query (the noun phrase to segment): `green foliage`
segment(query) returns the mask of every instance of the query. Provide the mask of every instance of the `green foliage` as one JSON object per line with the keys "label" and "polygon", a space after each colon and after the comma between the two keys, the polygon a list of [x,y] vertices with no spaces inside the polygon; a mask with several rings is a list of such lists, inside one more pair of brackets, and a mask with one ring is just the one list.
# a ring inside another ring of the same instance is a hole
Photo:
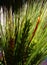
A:
{"label": "green foliage", "polygon": [[[7,36],[6,36],[5,36],[6,42],[5,40],[6,44],[5,42],[6,46],[5,44],[5,50],[6,58],[8,65],[39,65],[39,63],[47,54],[47,24],[46,26],[47,20],[47,1],[46,4],[45,2],[43,6],[42,4],[42,0],[41,2],[37,3],[39,2],[34,2],[32,7],[32,4],[29,5],[27,2],[24,7],[20,10],[21,11],[16,14],[15,12],[15,16],[14,20],[15,18],[14,22],[14,26],[12,26],[12,30],[10,29],[11,23],[9,27],[8,23],[5,25],[8,25],[8,30],[6,30],[7,35],[6,33]],[[14,40],[13,43],[14,41],[14,48],[12,48],[11,43],[13,42],[10,40]],[[10,43],[9,41],[10,41],[11,41]],[[7,29],[7,26],[6,27]],[[7,37],[7,39],[6,38]]]}

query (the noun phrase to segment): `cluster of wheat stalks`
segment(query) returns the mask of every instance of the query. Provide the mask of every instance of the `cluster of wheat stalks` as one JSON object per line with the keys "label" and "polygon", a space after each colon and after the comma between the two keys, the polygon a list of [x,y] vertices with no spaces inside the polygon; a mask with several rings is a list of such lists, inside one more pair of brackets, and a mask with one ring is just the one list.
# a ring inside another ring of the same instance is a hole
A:
{"label": "cluster of wheat stalks", "polygon": [[14,17],[12,21],[12,18],[11,11],[8,12],[6,19],[6,20],[5,35],[2,35],[2,38],[3,42],[2,42],[4,46],[4,48],[6,59],[8,65],[39,65],[39,63],[45,58],[43,57],[47,57],[47,2],[43,4],[42,6],[43,2],[39,2],[38,4],[38,2],[34,2],[33,5],[31,4],[26,3],[23,7],[23,8],[18,11],[16,15],[16,12],[14,12]]}

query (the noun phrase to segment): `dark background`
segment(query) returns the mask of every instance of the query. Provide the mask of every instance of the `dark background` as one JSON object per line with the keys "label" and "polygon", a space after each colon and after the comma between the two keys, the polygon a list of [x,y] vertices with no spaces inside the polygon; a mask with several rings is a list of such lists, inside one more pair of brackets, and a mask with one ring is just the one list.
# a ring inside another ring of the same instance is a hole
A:
{"label": "dark background", "polygon": [[26,2],[26,0],[0,0],[0,6],[4,6],[2,7],[6,6],[9,10],[10,6],[12,6],[14,10],[14,7],[16,9],[22,7],[22,4]]}
{"label": "dark background", "polygon": [[6,6],[6,7],[9,11],[10,6],[11,8],[11,5],[13,10],[17,10],[22,7],[23,4],[27,2],[30,3],[32,2],[33,5],[33,2],[40,2],[41,1],[46,2],[47,0],[0,0],[0,6],[4,6],[2,7]]}

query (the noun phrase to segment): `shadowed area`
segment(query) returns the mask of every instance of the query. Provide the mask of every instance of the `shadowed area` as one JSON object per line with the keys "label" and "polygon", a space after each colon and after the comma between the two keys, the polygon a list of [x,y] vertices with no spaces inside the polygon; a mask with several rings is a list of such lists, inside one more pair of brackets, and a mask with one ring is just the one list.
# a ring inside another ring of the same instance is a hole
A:
{"label": "shadowed area", "polygon": [[4,6],[2,7],[6,6],[8,10],[12,5],[12,8],[17,10],[18,8],[19,10],[20,6],[21,8],[24,2],[25,4],[26,0],[0,0],[0,6]]}

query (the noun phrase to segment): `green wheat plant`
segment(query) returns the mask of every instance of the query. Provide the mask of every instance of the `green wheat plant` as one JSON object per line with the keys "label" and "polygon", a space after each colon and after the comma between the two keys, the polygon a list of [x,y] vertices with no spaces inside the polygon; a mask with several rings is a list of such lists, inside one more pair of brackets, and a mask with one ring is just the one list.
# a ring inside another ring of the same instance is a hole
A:
{"label": "green wheat plant", "polygon": [[46,1],[43,6],[42,4],[43,4],[42,0],[41,2],[35,2],[32,4],[27,3],[25,4],[24,5],[17,13],[15,11],[14,14],[14,21],[12,24],[12,16],[9,11],[8,15],[10,15],[10,17],[8,16],[9,17],[6,22],[6,29],[5,27],[6,33],[5,37],[6,41],[5,39],[5,45],[4,49],[5,49],[6,60],[8,65],[39,65],[39,63],[45,58],[43,57],[47,57],[47,3]]}

